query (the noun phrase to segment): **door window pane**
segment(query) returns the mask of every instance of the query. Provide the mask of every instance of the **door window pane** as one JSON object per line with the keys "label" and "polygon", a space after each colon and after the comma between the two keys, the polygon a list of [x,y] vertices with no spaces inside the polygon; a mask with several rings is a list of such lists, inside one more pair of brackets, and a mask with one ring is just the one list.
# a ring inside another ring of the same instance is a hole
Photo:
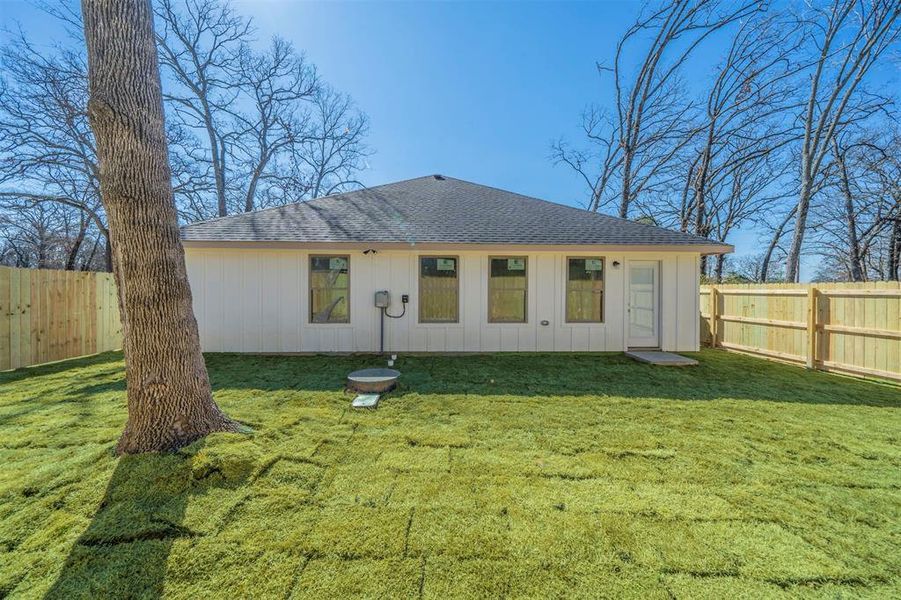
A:
{"label": "door window pane", "polygon": [[630,282],[629,291],[630,298],[629,307],[629,330],[631,338],[650,338],[656,336],[656,309],[655,268],[635,265],[629,269],[630,274],[629,278]]}
{"label": "door window pane", "polygon": [[349,256],[310,256],[310,323],[349,323]]}
{"label": "door window pane", "polygon": [[419,319],[421,323],[451,323],[458,322],[459,299],[458,259],[454,257],[420,257],[419,297]]}
{"label": "door window pane", "polygon": [[527,321],[527,257],[494,257],[489,259],[488,304],[488,322],[498,322],[523,323]]}
{"label": "door window pane", "polygon": [[602,257],[590,257],[586,258],[567,258],[566,308],[566,322],[574,322],[599,323],[603,322],[603,271],[604,263]]}

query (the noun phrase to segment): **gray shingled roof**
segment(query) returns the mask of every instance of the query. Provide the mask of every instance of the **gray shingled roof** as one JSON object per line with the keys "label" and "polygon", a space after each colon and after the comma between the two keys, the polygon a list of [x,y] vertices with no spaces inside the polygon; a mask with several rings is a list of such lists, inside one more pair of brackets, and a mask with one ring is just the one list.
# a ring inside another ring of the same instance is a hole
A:
{"label": "gray shingled roof", "polygon": [[724,245],[705,238],[591,212],[453,178],[431,175],[414,179],[353,191],[294,204],[195,223],[182,228],[182,238],[187,241],[272,241],[344,243],[348,242],[549,245],[629,244],[642,245]]}

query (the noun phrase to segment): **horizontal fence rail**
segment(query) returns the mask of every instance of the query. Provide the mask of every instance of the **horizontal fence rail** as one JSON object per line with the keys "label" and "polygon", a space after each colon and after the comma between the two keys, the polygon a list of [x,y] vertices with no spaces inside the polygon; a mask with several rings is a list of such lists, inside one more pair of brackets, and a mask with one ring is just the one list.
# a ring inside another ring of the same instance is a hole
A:
{"label": "horizontal fence rail", "polygon": [[0,371],[87,355],[121,348],[122,337],[115,283],[110,273],[103,273],[0,267]]}
{"label": "horizontal fence rail", "polygon": [[869,283],[791,284],[757,284],[702,286],[700,290],[701,324],[701,340],[708,345],[805,365],[809,368],[866,376],[873,376],[901,381],[901,282],[874,282]]}

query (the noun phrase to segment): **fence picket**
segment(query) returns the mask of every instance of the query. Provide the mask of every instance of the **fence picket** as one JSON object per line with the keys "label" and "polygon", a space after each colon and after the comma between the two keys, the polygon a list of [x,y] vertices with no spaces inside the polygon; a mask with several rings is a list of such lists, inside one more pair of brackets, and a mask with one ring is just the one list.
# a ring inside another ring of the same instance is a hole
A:
{"label": "fence picket", "polygon": [[80,273],[52,270],[0,267],[0,370],[12,369],[114,349],[121,348],[121,327],[118,320],[118,307],[111,276],[107,273]]}
{"label": "fence picket", "polygon": [[[701,306],[709,306],[708,313],[701,313],[701,336],[709,345],[805,365],[809,368],[901,380],[901,282],[876,282],[860,284],[740,284],[701,286]],[[717,303],[718,310],[712,309],[715,296],[723,299]],[[718,332],[716,338],[707,332]]]}

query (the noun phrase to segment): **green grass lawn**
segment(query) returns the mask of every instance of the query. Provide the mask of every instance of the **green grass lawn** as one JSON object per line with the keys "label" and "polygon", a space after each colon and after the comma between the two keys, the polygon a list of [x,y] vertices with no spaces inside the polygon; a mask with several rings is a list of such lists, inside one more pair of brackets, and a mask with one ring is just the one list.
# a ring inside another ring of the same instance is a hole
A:
{"label": "green grass lawn", "polygon": [[373,357],[251,357],[210,354],[207,359],[217,401],[230,415],[254,427],[253,435],[216,434],[176,454],[116,458],[112,451],[125,419],[123,362],[117,353],[0,375],[0,598],[383,597],[387,598],[594,597],[899,597],[901,587],[901,389],[715,351],[703,351],[697,368],[661,368],[632,362],[619,355],[513,355],[401,358],[402,386],[375,411],[351,411],[342,378],[352,369],[380,363]]}

